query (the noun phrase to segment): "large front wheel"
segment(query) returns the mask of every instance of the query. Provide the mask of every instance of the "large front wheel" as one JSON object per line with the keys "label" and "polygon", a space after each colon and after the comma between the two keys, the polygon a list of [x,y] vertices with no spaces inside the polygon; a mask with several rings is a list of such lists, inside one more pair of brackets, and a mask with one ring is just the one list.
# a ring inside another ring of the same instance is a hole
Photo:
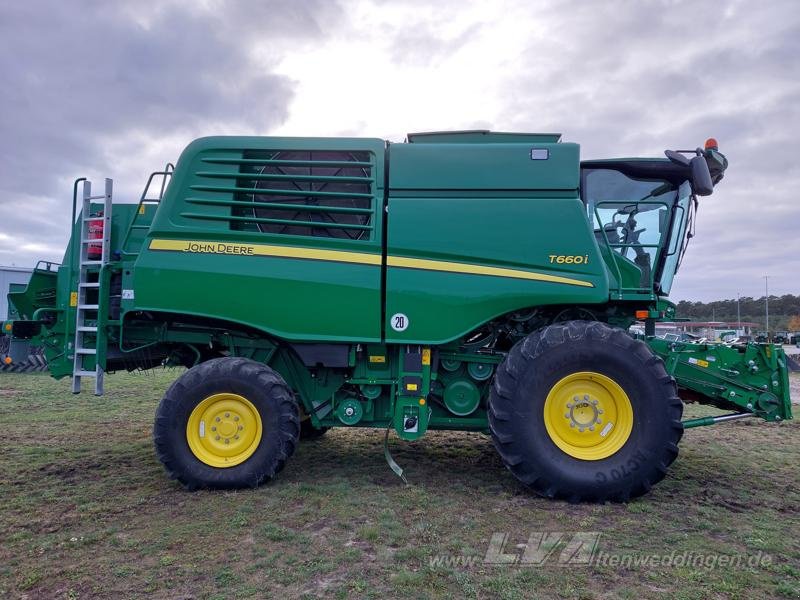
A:
{"label": "large front wheel", "polygon": [[169,474],[189,488],[235,488],[256,486],[277,474],[295,450],[300,431],[298,408],[292,392],[280,375],[267,366],[248,359],[227,357],[211,360],[190,369],[172,384],[159,404],[154,427],[154,438],[157,454]]}
{"label": "large front wheel", "polygon": [[666,372],[662,362],[643,342],[635,340],[623,331],[598,322],[573,321],[538,330],[514,347],[498,369],[490,396],[489,421],[495,445],[504,463],[518,479],[542,495],[574,501],[623,501],[647,492],[653,484],[661,480],[678,453],[677,445],[682,435],[682,407],[673,379]]}

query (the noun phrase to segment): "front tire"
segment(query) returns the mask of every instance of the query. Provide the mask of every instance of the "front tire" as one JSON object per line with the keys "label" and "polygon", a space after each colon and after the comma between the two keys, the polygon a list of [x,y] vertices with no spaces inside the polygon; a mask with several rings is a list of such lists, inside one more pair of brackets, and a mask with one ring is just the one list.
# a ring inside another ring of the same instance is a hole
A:
{"label": "front tire", "polygon": [[210,360],[190,369],[174,382],[165,394],[158,407],[154,427],[154,441],[157,454],[171,478],[177,479],[189,489],[254,487],[274,477],[283,467],[295,450],[300,431],[297,403],[292,392],[282,377],[268,366],[243,358],[226,357]]}
{"label": "front tire", "polygon": [[682,407],[673,378],[667,373],[662,362],[643,342],[635,340],[623,331],[599,322],[572,321],[535,331],[514,347],[498,369],[491,392],[489,404],[489,423],[495,446],[507,468],[522,482],[543,496],[572,501],[624,501],[647,492],[653,484],[661,480],[678,453],[678,443],[682,435]]}

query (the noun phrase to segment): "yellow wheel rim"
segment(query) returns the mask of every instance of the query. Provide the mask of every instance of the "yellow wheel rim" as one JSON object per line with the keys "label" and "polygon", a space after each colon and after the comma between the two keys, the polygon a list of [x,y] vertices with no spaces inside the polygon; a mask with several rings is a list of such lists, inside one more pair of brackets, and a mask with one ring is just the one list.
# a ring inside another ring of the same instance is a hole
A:
{"label": "yellow wheel rim", "polygon": [[245,461],[256,451],[262,436],[262,423],[260,414],[254,405],[248,400],[240,395],[229,393],[220,393],[207,397],[196,406],[189,417],[186,429],[187,442],[193,454],[202,462],[213,467],[224,468],[235,466]]}
{"label": "yellow wheel rim", "polygon": [[628,441],[633,425],[633,410],[630,400],[622,387],[609,377],[595,372],[576,372],[558,381],[549,392],[544,405],[544,422],[548,434],[557,447],[572,457],[583,460],[600,460],[615,454]]}

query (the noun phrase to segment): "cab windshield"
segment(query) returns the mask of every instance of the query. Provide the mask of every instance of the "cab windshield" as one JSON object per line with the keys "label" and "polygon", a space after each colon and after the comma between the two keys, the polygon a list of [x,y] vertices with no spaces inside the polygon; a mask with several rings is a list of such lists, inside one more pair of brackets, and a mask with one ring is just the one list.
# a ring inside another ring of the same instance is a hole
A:
{"label": "cab windshield", "polygon": [[613,168],[588,168],[583,170],[582,185],[582,197],[587,209],[587,215],[593,226],[594,234],[606,262],[619,285],[620,291],[669,293],[684,244],[691,193],[690,184],[662,178],[636,177]]}

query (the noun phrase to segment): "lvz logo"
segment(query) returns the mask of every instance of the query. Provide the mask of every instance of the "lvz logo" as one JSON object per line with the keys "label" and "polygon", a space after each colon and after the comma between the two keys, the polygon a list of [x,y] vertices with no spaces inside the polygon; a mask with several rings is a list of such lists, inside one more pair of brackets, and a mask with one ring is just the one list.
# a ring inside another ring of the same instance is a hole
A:
{"label": "lvz logo", "polygon": [[553,254],[549,255],[549,264],[588,264],[589,260],[588,255],[558,255]]}

